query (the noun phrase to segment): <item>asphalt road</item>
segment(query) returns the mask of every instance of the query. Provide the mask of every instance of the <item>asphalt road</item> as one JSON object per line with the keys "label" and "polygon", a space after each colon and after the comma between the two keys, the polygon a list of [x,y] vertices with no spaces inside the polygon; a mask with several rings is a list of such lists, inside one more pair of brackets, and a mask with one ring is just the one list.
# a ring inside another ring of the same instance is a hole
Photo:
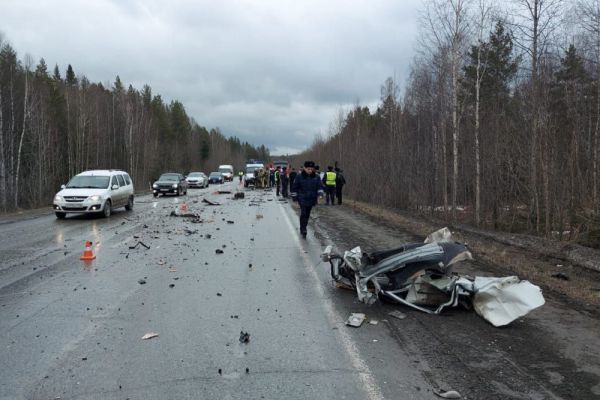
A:
{"label": "asphalt road", "polygon": [[[299,239],[297,232],[298,221],[292,205],[278,200],[273,192],[244,190],[234,183],[206,189],[190,189],[187,196],[154,198],[149,195],[137,197],[133,212],[118,210],[109,218],[75,216],[59,221],[51,212],[32,212],[0,219],[0,399],[384,399],[433,399],[432,386],[414,366],[419,356],[398,346],[397,338],[381,323],[354,329],[343,325],[350,312],[360,308],[348,294],[342,302],[318,256],[325,241],[309,232],[308,240]],[[184,199],[199,219],[168,216]],[[92,240],[96,260],[86,263],[79,260],[86,240]],[[215,189],[246,192],[245,200],[233,200],[231,194],[214,194]],[[240,331],[250,333],[249,343],[239,343]],[[214,207],[202,202],[203,197],[222,204]],[[158,337],[142,341],[143,334],[158,333]],[[129,248],[140,241],[150,247]]]}

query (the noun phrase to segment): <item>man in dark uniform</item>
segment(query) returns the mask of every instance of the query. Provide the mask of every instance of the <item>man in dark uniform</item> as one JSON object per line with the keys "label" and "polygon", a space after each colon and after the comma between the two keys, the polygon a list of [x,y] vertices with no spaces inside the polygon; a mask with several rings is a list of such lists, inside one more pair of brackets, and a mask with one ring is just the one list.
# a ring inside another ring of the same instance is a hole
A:
{"label": "man in dark uniform", "polygon": [[306,161],[302,172],[297,175],[292,186],[291,195],[293,199],[299,203],[301,211],[300,216],[300,232],[303,238],[306,238],[307,232],[307,226],[309,219],[311,210],[317,203],[318,197],[323,195],[323,188],[321,180],[315,172],[315,164],[311,161]]}
{"label": "man in dark uniform", "polygon": [[336,175],[336,195],[338,203],[338,205],[342,205],[342,191],[343,187],[346,183],[345,177],[343,176],[343,172],[340,168],[336,167],[335,169]]}
{"label": "man in dark uniform", "polygon": [[294,169],[293,167],[289,175],[290,187],[290,189],[293,185],[294,179],[296,178],[297,174],[295,167]]}
{"label": "man in dark uniform", "polygon": [[289,186],[289,178],[287,174],[287,168],[285,167],[284,166],[280,175],[281,185],[281,191],[282,195],[284,198],[288,198]]}

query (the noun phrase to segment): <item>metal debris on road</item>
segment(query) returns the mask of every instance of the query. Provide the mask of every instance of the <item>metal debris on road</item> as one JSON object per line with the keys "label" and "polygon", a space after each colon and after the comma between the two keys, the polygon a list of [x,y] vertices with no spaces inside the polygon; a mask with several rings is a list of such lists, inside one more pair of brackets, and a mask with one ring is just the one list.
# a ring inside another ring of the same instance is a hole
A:
{"label": "metal debris on road", "polygon": [[363,313],[352,313],[346,322],[346,325],[354,327],[360,327],[364,321],[366,317],[367,316]]}
{"label": "metal debris on road", "polygon": [[138,241],[135,245],[131,246],[129,246],[129,249],[133,250],[134,249],[141,245],[142,246],[147,249],[150,249],[150,246],[147,245],[141,241]]}
{"label": "metal debris on road", "polygon": [[148,333],[147,333],[141,337],[142,340],[146,340],[154,338],[159,336],[159,334],[158,333],[150,332]]}
{"label": "metal debris on road", "polygon": [[376,325],[380,322],[377,320],[369,320],[369,324],[372,325]]}
{"label": "metal debris on road", "polygon": [[245,197],[245,193],[241,192],[238,192],[234,194],[234,199],[244,199]]}
{"label": "metal debris on road", "polygon": [[170,285],[169,283],[169,288],[172,288],[176,285],[172,283]]}
{"label": "metal debris on road", "polygon": [[261,214],[256,214],[256,219],[262,219],[264,216]]}
{"label": "metal debris on road", "polygon": [[217,206],[222,204],[215,202],[213,202],[212,201],[205,199],[207,198],[203,198],[202,202],[212,206]]}
{"label": "metal debris on road", "polygon": [[230,220],[227,220],[227,223],[230,224],[234,224],[234,221]]}
{"label": "metal debris on road", "polygon": [[230,194],[233,192],[229,191],[223,190],[219,190],[215,193],[222,194]]}
{"label": "metal debris on road", "polygon": [[146,284],[146,281],[143,279],[139,279],[138,282],[140,285]]}
{"label": "metal debris on road", "polygon": [[248,332],[244,332],[242,331],[241,330],[239,339],[240,343],[249,343],[250,339],[250,335]]}
{"label": "metal debris on road", "polygon": [[460,393],[454,390],[446,391],[439,389],[433,389],[433,393],[442,398],[449,399],[460,399],[461,397]]}
{"label": "metal debris on road", "polygon": [[215,252],[217,254],[223,254],[224,252],[224,251],[220,249],[216,249]]}
{"label": "metal debris on road", "polygon": [[392,311],[387,314],[395,318],[402,320],[406,318],[407,316],[407,315],[399,311]]}

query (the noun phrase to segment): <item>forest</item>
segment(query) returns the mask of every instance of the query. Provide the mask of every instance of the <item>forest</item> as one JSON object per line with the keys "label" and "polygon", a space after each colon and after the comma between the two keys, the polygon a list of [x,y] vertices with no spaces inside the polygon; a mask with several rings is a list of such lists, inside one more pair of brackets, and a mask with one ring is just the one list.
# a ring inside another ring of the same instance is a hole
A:
{"label": "forest", "polygon": [[226,137],[218,128],[206,129],[187,114],[184,105],[175,99],[167,103],[146,84],[139,90],[122,82],[118,75],[113,84],[92,83],[82,74],[76,74],[70,63],[62,73],[57,64],[51,71],[42,57],[36,64],[28,54],[22,60],[9,42],[0,38],[0,213],[50,204],[54,195],[71,176],[88,169],[124,169],[130,174],[138,191],[149,188],[152,180],[165,171],[186,173],[200,170],[208,174],[224,162],[241,168],[247,158],[269,159],[269,151],[264,145],[254,146],[235,137]]}
{"label": "forest", "polygon": [[403,86],[393,77],[382,83],[380,100],[375,109],[357,103],[334,118],[326,135],[318,135],[308,150],[296,157],[296,162],[312,157],[322,166],[337,164],[342,168],[348,181],[346,192],[353,199],[442,219],[450,223],[464,223],[488,229],[529,233],[600,246],[599,153],[600,149],[600,1],[514,0],[498,3],[486,0],[429,0],[424,2],[419,22],[420,29],[416,55],[412,61],[410,76]]}

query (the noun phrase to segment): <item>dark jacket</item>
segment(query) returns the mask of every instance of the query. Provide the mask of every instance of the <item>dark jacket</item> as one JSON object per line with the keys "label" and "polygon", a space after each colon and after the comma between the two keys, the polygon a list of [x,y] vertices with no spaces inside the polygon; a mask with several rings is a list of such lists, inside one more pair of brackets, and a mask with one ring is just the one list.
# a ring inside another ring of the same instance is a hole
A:
{"label": "dark jacket", "polygon": [[345,178],[341,172],[337,172],[336,179],[336,186],[342,186],[346,184],[346,182]]}
{"label": "dark jacket", "polygon": [[293,171],[289,174],[290,185],[293,185],[293,183],[297,175],[297,172]]}
{"label": "dark jacket", "polygon": [[316,205],[319,194],[322,194],[323,186],[318,174],[312,173],[314,174],[309,175],[303,170],[294,180],[291,191],[292,197],[295,197],[301,206],[312,206]]}

